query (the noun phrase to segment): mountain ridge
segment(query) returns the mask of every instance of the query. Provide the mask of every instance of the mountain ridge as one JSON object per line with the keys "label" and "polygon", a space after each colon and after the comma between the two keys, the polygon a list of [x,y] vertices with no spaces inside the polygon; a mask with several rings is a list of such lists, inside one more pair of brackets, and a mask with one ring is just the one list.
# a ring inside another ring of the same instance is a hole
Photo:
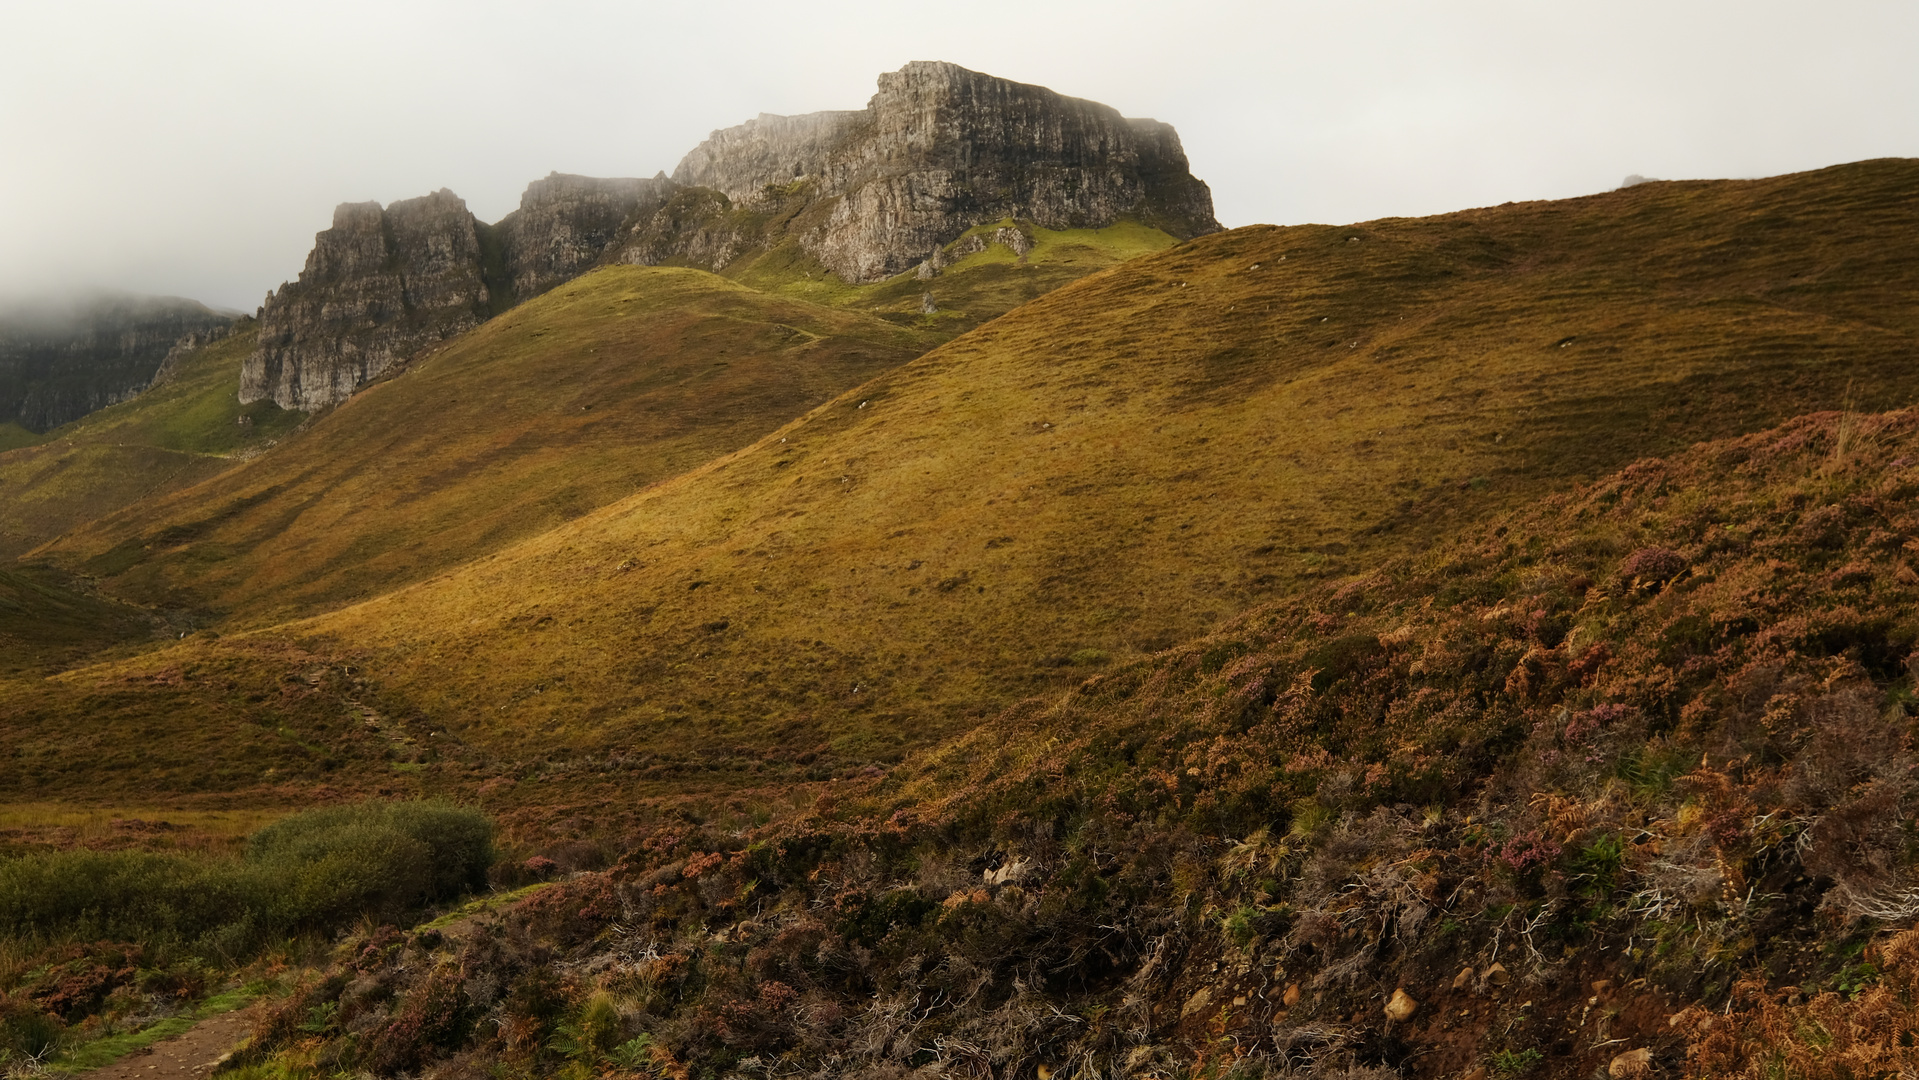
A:
{"label": "mountain ridge", "polygon": [[[479,222],[450,190],[391,204],[342,204],[317,242],[299,279],[270,293],[260,312],[262,336],[243,373],[242,402],[272,398],[282,408],[310,411],[334,403],[399,362],[603,261],[730,270],[745,257],[793,247],[814,270],[852,284],[873,284],[925,262],[974,227],[1009,218],[1052,230],[1099,229],[1129,218],[1183,239],[1217,230],[1208,188],[1190,175],[1176,132],[1157,121],[1126,121],[1110,108],[944,64],[919,62],[883,77],[866,111],[759,120],[717,132],[679,164],[673,178],[615,180],[555,175],[530,185],[518,209],[494,226]],[[761,129],[799,135],[767,141]]]}

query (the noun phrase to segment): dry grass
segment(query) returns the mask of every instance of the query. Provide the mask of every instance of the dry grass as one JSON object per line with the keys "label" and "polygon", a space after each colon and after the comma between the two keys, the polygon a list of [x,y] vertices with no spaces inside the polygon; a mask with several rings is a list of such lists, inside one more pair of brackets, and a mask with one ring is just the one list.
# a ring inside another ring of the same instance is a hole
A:
{"label": "dry grass", "polygon": [[254,344],[250,330],[202,349],[185,362],[174,379],[132,400],[95,413],[13,448],[0,439],[0,494],[6,511],[0,514],[0,557],[17,556],[79,525],[142,499],[155,497],[216,475],[292,428],[303,414],[282,412],[269,402],[242,407],[237,400],[240,361]]}
{"label": "dry grass", "polygon": [[[605,754],[655,769],[645,791],[748,782],[762,764],[888,760],[966,728],[1023,696],[1052,693],[1112,663],[1196,637],[1245,606],[1446,538],[1466,524],[1640,458],[1839,402],[1849,381],[1874,388],[1862,409],[1901,404],[1919,392],[1913,353],[1919,261],[1890,238],[1912,231],[1917,165],[1894,160],[1763,181],[1646,185],[1598,196],[1348,227],[1251,228],[1211,237],[1081,280],[838,398],[765,438],[547,533],[535,531],[592,503],[546,508],[559,474],[521,466],[469,484],[445,462],[457,447],[526,440],[578,478],[591,446],[551,432],[589,390],[568,390],[554,411],[502,432],[497,408],[458,421],[454,357],[497,335],[596,334],[583,320],[535,318],[626,279],[593,276],[508,316],[327,418],[409,450],[359,455],[337,484],[316,483],[279,518],[260,521],[258,547],[221,546],[223,521],[171,551],[134,562],[121,581],[162,592],[179,567],[265,608],[276,595],[315,604],[418,579],[515,535],[532,539],[357,607],[281,629],[237,650],[220,641],[10,694],[16,713],[81,723],[82,700],[129,724],[155,707],[121,677],[165,665],[203,666],[239,683],[279,678],[280,653],[303,651],[357,668],[386,712],[440,725],[495,761]],[[379,500],[396,537],[433,566],[337,544],[360,503]],[[652,271],[755,312],[757,340],[770,299],[689,271]],[[503,529],[482,545],[435,525],[437,511],[463,529],[496,513]],[[38,721],[14,728],[56,763],[62,754]],[[313,448],[275,469],[333,469]],[[190,685],[166,689],[171,710],[209,694]],[[430,418],[397,403],[443,401]]]}
{"label": "dry grass", "polygon": [[1463,523],[1634,460],[1834,402],[1858,373],[1894,402],[1919,392],[1912,356],[1919,264],[1884,240],[1912,224],[1914,164],[1892,161],[1763,182],[1654,185],[1588,198],[1346,228],[1242,228],[1083,280],[868,384],[746,449],[441,579],[284,631],[321,649],[368,649],[368,669],[399,699],[502,754],[560,746],[700,753],[741,745],[884,759],[963,728],[1012,701],[1084,678],[1072,657],[1121,659],[1196,636],[1251,602],[1443,537]]}
{"label": "dry grass", "polygon": [[254,807],[226,809],[183,809],[149,805],[88,806],[71,803],[31,802],[23,803],[0,803],[0,850],[62,850],[71,847],[173,849],[238,851],[249,834],[287,815],[286,808]]}
{"label": "dry grass", "polygon": [[192,829],[224,837],[242,837],[284,816],[286,812],[280,809],[183,810],[146,806],[91,807],[68,804],[38,802],[0,804],[0,829],[68,829],[81,839],[103,837],[124,829],[115,822],[138,822]]}
{"label": "dry grass", "polygon": [[147,603],[187,603],[233,614],[240,623],[259,623],[340,605],[435,573],[557,525],[744,444],[770,428],[925,349],[925,335],[874,318],[773,297],[691,270],[621,267],[599,270],[497,318],[313,421],[297,438],[228,475],[93,523],[43,553],[107,579],[112,590]]}
{"label": "dry grass", "polygon": [[57,669],[116,647],[150,645],[154,642],[155,620],[144,611],[87,593],[66,576],[42,567],[0,567],[0,678]]}

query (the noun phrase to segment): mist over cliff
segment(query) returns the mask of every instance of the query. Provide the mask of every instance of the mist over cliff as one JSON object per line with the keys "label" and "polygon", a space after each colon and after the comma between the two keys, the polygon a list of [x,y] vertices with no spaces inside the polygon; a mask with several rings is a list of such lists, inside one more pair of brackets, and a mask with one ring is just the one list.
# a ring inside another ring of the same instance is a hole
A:
{"label": "mist over cliff", "polygon": [[190,335],[203,339],[223,332],[233,319],[191,299],[99,292],[52,297],[0,299],[0,423],[14,423],[41,433],[139,393],[151,383],[174,345]]}

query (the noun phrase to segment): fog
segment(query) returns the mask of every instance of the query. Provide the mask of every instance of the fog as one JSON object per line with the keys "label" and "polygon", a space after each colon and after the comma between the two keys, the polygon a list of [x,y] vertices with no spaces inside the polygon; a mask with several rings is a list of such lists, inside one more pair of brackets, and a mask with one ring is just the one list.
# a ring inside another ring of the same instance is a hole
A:
{"label": "fog", "polygon": [[1871,157],[1919,155],[1919,3],[1903,0],[1809,4],[1762,0],[1350,2],[978,2],[934,5],[596,2],[514,3],[13,3],[0,4],[0,38],[10,46],[0,73],[0,293],[45,293],[87,286],[172,294],[251,311],[267,290],[294,276],[338,201],[403,199],[448,186],[489,222],[513,209],[526,183],[551,171],[644,177],[667,169],[712,130],[757,115],[864,106],[878,74],[916,59],[942,59],[1174,123],[1225,224],[1351,221],[1606,190],[1630,174],[1674,178],[1765,176]]}

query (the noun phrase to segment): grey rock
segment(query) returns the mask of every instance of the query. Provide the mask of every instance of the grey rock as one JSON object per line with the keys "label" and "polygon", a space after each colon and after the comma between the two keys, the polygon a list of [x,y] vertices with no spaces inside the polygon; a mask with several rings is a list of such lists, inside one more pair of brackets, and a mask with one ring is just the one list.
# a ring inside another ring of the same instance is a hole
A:
{"label": "grey rock", "polygon": [[1025,256],[1033,246],[1032,238],[1024,231],[1016,227],[1001,227],[995,230],[994,242],[1010,248],[1016,255]]}
{"label": "grey rock", "polygon": [[163,385],[175,378],[185,359],[206,346],[226,338],[239,326],[253,320],[242,317],[241,319],[204,329],[192,331],[177,340],[171,347],[156,371],[147,389]]}
{"label": "grey rock", "polygon": [[634,224],[620,242],[616,261],[637,265],[690,264],[717,271],[724,268],[743,252],[761,246],[765,233],[754,220],[734,214],[732,200],[719,191],[702,187],[684,187],[675,191],[660,208]]}
{"label": "grey rock", "polygon": [[[915,267],[928,280],[952,260],[985,248],[988,241],[967,231],[1009,218],[1050,228],[1100,227],[1131,216],[1183,239],[1218,230],[1207,185],[1192,177],[1175,131],[1158,121],[1128,119],[1106,106],[936,62],[921,62],[879,77],[879,90],[864,110],[761,117],[713,134],[680,163],[671,179],[601,179],[555,173],[529,186],[518,209],[493,227],[477,221],[451,191],[391,204],[343,204],[317,242],[299,279],[270,295],[261,310],[259,344],[242,369],[241,401],[270,398],[285,408],[312,410],[337,402],[412,355],[604,262],[686,265],[722,270],[744,256],[792,242],[845,281],[872,282]],[[1000,227],[992,238],[1024,257],[1032,238],[1020,227]]]}
{"label": "grey rock", "polygon": [[681,185],[712,188],[735,200],[751,199],[769,185],[781,185],[823,176],[830,170],[840,148],[872,123],[869,110],[829,111],[793,116],[765,114],[732,128],[716,131],[685,157],[675,169],[672,180]]}
{"label": "grey rock", "polygon": [[595,265],[626,224],[642,210],[662,206],[676,185],[662,173],[651,179],[605,179],[554,173],[529,185],[517,209],[493,227],[513,301],[524,301],[576,276]]}
{"label": "grey rock", "polygon": [[830,112],[791,117],[765,116],[713,134],[681,162],[672,179],[683,185],[710,188],[751,209],[771,196],[789,197],[804,189],[811,203],[828,204],[824,213],[792,215],[813,223],[798,236],[802,248],[849,282],[872,282],[913,267],[929,248],[946,244],[974,226],[1010,217],[1050,228],[1101,227],[1132,216],[1184,239],[1218,230],[1208,187],[1192,176],[1175,130],[1159,121],[1125,118],[1109,107],[940,62],[917,62],[879,78],[879,90],[862,112]]}
{"label": "grey rock", "polygon": [[320,233],[299,280],[269,295],[260,315],[259,344],[243,365],[240,392],[242,403],[270,398],[283,408],[310,411],[335,403],[419,349],[472,328],[491,315],[491,292],[484,278],[479,227],[461,198],[443,189],[431,195],[382,207],[376,202],[343,204],[336,209],[332,227]]}

